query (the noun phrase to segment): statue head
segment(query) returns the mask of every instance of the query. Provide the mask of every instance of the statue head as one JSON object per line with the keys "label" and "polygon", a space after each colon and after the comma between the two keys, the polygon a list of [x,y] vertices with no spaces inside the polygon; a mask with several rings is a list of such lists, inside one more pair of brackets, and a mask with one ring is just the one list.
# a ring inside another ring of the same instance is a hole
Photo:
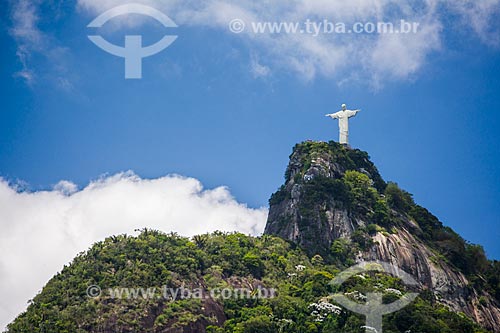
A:
{"label": "statue head", "polygon": [[342,111],[345,111],[346,109],[346,104],[342,104],[341,107],[342,107]]}

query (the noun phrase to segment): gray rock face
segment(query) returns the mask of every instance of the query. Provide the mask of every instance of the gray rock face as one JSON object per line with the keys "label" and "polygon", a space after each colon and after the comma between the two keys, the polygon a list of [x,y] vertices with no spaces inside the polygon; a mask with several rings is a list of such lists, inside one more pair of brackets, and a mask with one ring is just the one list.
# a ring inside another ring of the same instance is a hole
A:
{"label": "gray rock face", "polygon": [[[318,253],[322,255],[328,254],[333,241],[340,238],[351,240],[355,231],[375,222],[370,219],[371,207],[354,210],[348,205],[342,191],[335,191],[335,182],[341,179],[347,170],[355,170],[370,177],[373,185],[382,193],[385,185],[377,170],[365,153],[330,143],[306,142],[295,147],[286,173],[285,185],[271,197],[268,221],[264,233],[276,235],[294,242],[302,247],[311,255]],[[500,333],[500,308],[494,299],[487,292],[473,289],[465,275],[444,260],[420,238],[422,232],[418,223],[406,214],[393,210],[391,214],[396,222],[391,232],[379,231],[371,234],[371,243],[368,247],[359,250],[355,261],[380,260],[394,264],[412,275],[420,282],[422,290],[427,289],[432,291],[437,301],[458,312],[462,312],[486,328]],[[326,180],[322,183],[333,184],[331,188],[313,184],[319,180]]]}
{"label": "gray rock face", "polygon": [[[423,288],[432,290],[438,302],[442,303],[457,312],[462,312],[483,326],[496,332],[500,331],[500,310],[491,296],[487,293],[473,289],[464,275],[460,272],[436,257],[428,247],[415,237],[406,228],[399,228],[397,234],[385,235],[378,232],[373,238],[376,244],[368,251],[363,253],[363,260],[381,260],[400,267],[412,275],[421,283]],[[479,297],[486,300],[487,306],[480,305]]]}
{"label": "gray rock face", "polygon": [[[349,237],[356,228],[366,224],[361,218],[351,219],[346,208],[342,208],[342,198],[329,197],[322,205],[314,205],[314,207],[303,207],[306,200],[304,196],[309,185],[318,179],[340,179],[350,165],[355,166],[353,161],[346,161],[342,163],[336,160],[337,156],[321,151],[315,151],[314,142],[307,142],[312,145],[312,149],[303,149],[300,145],[296,146],[286,172],[286,184],[275,195],[282,200],[270,200],[270,210],[264,234],[276,235],[293,241],[307,249],[318,248],[320,253],[328,252],[331,242],[340,237]],[[360,168],[360,172],[371,175],[365,168],[371,169],[379,183],[383,181],[368,157],[361,154],[365,160],[360,163],[364,168]],[[345,153],[350,153],[355,151],[337,146]],[[327,150],[328,143],[320,143]],[[305,212],[310,213],[310,209],[315,212],[306,216]],[[328,207],[337,207],[329,210]]]}

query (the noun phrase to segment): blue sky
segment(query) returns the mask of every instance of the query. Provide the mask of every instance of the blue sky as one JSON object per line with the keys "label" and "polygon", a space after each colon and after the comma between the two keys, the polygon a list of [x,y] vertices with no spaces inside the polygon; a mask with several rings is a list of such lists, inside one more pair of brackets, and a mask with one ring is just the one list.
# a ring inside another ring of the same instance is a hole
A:
{"label": "blue sky", "polygon": [[[304,140],[337,140],[337,124],[323,115],[339,110],[341,102],[363,111],[351,122],[350,145],[368,152],[386,180],[396,181],[420,203],[471,242],[482,244],[490,258],[500,259],[500,113],[500,0],[427,1],[358,0],[346,1],[318,0],[258,2],[247,0],[196,1],[138,0],[167,14],[180,27],[167,30],[153,19],[133,14],[117,17],[100,29],[87,29],[89,22],[103,12],[125,2],[117,0],[15,0],[2,2],[0,27],[1,57],[0,163],[0,251],[17,255],[0,257],[0,328],[13,319],[52,275],[79,252],[108,235],[149,227],[189,235],[218,229],[257,234],[264,229],[268,198],[283,182],[283,176],[293,145]],[[402,19],[421,24],[415,34],[259,34],[251,32],[251,22],[303,22],[308,19],[321,23],[323,19],[344,23],[384,21],[397,23]],[[143,79],[124,80],[124,59],[105,53],[89,41],[86,35],[98,33],[114,44],[123,44],[125,35],[141,34],[145,45],[156,43],[165,33],[179,36],[165,51],[143,60]],[[242,19],[248,29],[239,34],[231,33],[227,25],[234,19]]]}
{"label": "blue sky", "polygon": [[[293,144],[307,139],[320,140],[337,139],[337,125],[323,115],[338,110],[341,103],[364,110],[351,124],[351,145],[369,152],[385,179],[395,181],[415,196],[416,201],[430,210],[469,241],[484,245],[490,258],[500,258],[500,163],[498,144],[500,137],[500,55],[497,40],[498,2],[473,12],[492,25],[467,24],[462,10],[441,6],[436,10],[416,9],[405,14],[404,18],[421,19],[436,30],[412,44],[413,39],[387,46],[387,53],[374,57],[368,64],[347,54],[331,62],[327,59],[339,57],[334,52],[351,52],[365,36],[334,37],[339,40],[326,45],[324,59],[299,42],[288,36],[275,37],[230,33],[224,23],[237,12],[259,18],[260,10],[243,1],[230,9],[226,16],[210,16],[209,9],[196,9],[207,16],[190,21],[178,7],[173,9],[162,2],[158,7],[178,22],[177,39],[166,51],[143,60],[143,80],[125,80],[123,59],[104,53],[87,39],[87,24],[102,11],[120,1],[87,1],[61,3],[53,1],[4,6],[2,13],[0,87],[3,93],[0,115],[0,176],[11,182],[25,181],[31,190],[50,189],[61,180],[73,181],[81,188],[100,176],[130,170],[143,178],[155,178],[174,173],[198,179],[209,189],[225,184],[238,201],[255,208],[265,206],[270,195],[283,181],[283,175]],[[102,35],[118,45],[126,34],[142,33],[146,44],[155,43],[164,33],[163,28],[151,19],[103,28]],[[279,19],[286,5],[281,5],[261,17]],[[358,9],[362,18],[372,18],[370,10]],[[378,48],[367,46],[365,52],[381,52]],[[24,24],[24,31],[16,32],[16,25]],[[301,68],[293,65],[295,61],[306,64]],[[400,50],[411,47],[411,55]]]}

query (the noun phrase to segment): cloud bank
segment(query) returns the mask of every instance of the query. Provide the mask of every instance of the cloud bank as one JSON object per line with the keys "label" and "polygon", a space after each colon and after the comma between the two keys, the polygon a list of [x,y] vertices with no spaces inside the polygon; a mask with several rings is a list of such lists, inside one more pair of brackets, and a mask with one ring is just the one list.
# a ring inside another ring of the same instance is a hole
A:
{"label": "cloud bank", "polygon": [[256,235],[262,233],[267,216],[267,208],[252,209],[234,199],[227,188],[204,189],[198,180],[175,175],[154,179],[143,179],[129,172],[99,179],[80,190],[72,182],[60,181],[51,191],[29,192],[19,192],[16,187],[0,179],[0,254],[0,331],[21,312],[26,308],[27,301],[33,297],[53,275],[80,252],[90,247],[93,243],[111,235],[124,233],[133,234],[135,229],[150,228],[168,232],[173,231],[185,236],[190,236],[217,230],[226,231],[239,231],[243,233]]}

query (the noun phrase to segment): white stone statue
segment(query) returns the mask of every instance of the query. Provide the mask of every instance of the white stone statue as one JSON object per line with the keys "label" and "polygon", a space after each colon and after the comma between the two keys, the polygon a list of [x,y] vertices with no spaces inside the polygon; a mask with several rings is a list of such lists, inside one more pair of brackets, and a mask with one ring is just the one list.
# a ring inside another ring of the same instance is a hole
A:
{"label": "white stone statue", "polygon": [[361,111],[362,110],[347,110],[346,108],[346,104],[342,104],[342,110],[332,114],[327,114],[326,116],[334,119],[338,119],[339,121],[339,143],[347,145],[348,143],[348,120],[350,117],[354,117],[357,113]]}

